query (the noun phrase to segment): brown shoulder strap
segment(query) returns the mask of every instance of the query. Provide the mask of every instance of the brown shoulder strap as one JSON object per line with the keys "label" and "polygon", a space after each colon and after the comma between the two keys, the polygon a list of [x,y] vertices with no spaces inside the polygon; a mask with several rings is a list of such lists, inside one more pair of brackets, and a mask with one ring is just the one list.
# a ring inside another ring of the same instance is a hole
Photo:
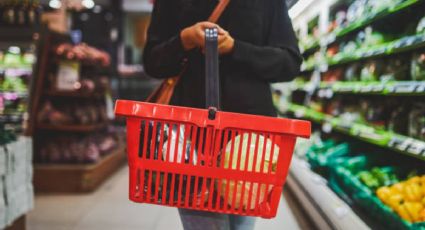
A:
{"label": "brown shoulder strap", "polygon": [[226,8],[230,2],[230,0],[220,0],[220,1],[212,13],[208,20],[210,22],[216,23]]}

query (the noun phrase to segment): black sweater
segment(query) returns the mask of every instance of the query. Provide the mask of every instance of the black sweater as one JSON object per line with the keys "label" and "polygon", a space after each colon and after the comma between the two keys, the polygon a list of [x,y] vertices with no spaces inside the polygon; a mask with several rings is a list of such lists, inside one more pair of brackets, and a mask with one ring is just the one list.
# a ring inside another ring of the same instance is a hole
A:
{"label": "black sweater", "polygon": [[[269,83],[287,81],[292,80],[298,73],[302,59],[298,50],[297,42],[284,0],[231,0],[229,5],[218,22],[235,40],[234,50],[231,54],[220,57],[221,105],[221,110],[225,111],[272,116],[276,116],[276,112],[273,106]],[[189,63],[176,88],[170,104],[200,108],[205,108],[205,82],[204,57],[199,50],[184,52],[179,35],[181,30],[198,22],[207,20],[218,1],[214,0],[156,0],[151,23],[148,33],[148,40],[144,52],[144,64],[146,72],[154,78],[166,78],[178,75],[182,70],[185,59]]]}

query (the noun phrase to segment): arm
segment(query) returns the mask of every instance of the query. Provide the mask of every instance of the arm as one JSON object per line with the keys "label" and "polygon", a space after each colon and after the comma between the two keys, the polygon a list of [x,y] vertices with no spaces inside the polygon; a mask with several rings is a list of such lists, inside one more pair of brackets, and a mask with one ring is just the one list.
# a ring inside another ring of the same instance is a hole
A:
{"label": "arm", "polygon": [[267,10],[270,11],[271,18],[268,22],[268,30],[266,46],[258,46],[242,41],[236,39],[232,55],[235,61],[242,63],[250,67],[252,71],[265,80],[269,82],[289,81],[293,79],[299,72],[302,59],[297,43],[297,40],[288,14],[288,10],[284,0],[271,0]]}
{"label": "arm", "polygon": [[147,40],[143,55],[143,61],[146,72],[151,76],[157,78],[166,78],[178,75],[181,72],[183,64],[182,64],[185,57],[185,51],[181,41],[179,28],[175,17],[175,13],[173,1],[165,0],[156,0],[155,3],[150,26],[148,31]]}

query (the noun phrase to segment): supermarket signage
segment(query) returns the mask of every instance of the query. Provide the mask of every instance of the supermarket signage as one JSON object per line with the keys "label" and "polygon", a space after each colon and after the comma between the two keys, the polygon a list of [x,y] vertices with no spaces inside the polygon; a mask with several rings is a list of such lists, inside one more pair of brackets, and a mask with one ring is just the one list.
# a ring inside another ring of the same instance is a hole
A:
{"label": "supermarket signage", "polygon": [[56,87],[58,90],[71,91],[75,90],[79,88],[80,70],[80,63],[75,61],[60,61],[59,66],[58,72],[57,74]]}

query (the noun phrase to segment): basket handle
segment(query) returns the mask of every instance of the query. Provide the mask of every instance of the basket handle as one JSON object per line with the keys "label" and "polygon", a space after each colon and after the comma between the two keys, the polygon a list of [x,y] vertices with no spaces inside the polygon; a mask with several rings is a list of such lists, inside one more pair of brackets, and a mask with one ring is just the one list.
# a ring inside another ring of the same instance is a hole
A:
{"label": "basket handle", "polygon": [[220,93],[219,70],[218,43],[218,28],[207,28],[205,31],[205,60],[206,82],[206,106],[209,111],[209,117],[211,120],[215,119],[215,113],[220,107]]}

